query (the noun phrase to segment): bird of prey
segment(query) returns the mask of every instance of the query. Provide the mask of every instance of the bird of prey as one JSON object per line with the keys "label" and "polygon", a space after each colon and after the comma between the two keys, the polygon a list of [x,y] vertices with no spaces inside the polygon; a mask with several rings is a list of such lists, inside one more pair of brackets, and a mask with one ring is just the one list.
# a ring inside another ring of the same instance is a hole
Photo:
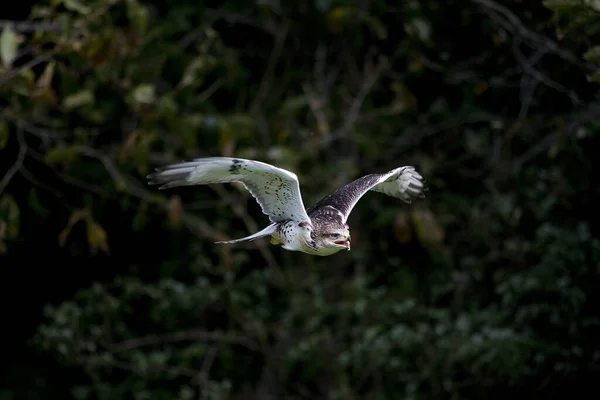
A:
{"label": "bird of prey", "polygon": [[403,166],[381,174],[369,174],[343,186],[333,193],[325,197],[309,209],[305,209],[301,195],[297,176],[291,172],[260,161],[225,157],[207,157],[162,167],[147,176],[150,185],[160,185],[159,189],[191,185],[239,182],[251,193],[261,207],[263,213],[269,216],[271,224],[262,230],[249,236],[234,240],[218,242],[224,244],[244,242],[270,236],[272,245],[280,245],[285,249],[320,256],[328,256],[336,253],[343,249],[350,250],[350,234],[347,219],[358,200],[368,191],[380,192],[400,199],[409,204],[414,197],[424,197],[424,193],[427,189],[421,175],[411,166]]}

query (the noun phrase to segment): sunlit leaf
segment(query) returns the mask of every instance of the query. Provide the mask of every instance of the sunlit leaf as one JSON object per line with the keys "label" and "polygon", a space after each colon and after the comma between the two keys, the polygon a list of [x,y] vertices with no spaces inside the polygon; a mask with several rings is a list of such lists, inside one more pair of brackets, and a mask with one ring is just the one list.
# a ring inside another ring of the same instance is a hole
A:
{"label": "sunlit leaf", "polygon": [[600,0],[584,0],[585,4],[587,5],[595,11],[600,13]]}
{"label": "sunlit leaf", "polygon": [[60,247],[64,247],[66,244],[72,229],[78,222],[87,217],[89,213],[89,209],[80,209],[73,212],[70,217],[66,225],[63,229],[59,234],[58,239],[58,243]]}
{"label": "sunlit leaf", "polygon": [[583,56],[585,60],[591,62],[595,63],[600,64],[600,44],[599,46],[595,46],[589,49]]}
{"label": "sunlit leaf", "polygon": [[148,18],[148,9],[137,0],[126,0],[127,14],[129,19],[134,27],[140,32],[145,32],[147,28]]}
{"label": "sunlit leaf", "polygon": [[182,87],[193,85],[196,86],[200,86],[204,81],[202,72],[206,65],[206,56],[198,56],[190,61],[187,66],[184,72],[181,80],[179,84]]}
{"label": "sunlit leaf", "polygon": [[546,7],[554,11],[560,11],[572,9],[575,7],[580,7],[582,4],[581,0],[546,0],[541,3]]}
{"label": "sunlit leaf", "polygon": [[405,31],[409,36],[413,36],[425,43],[430,43],[431,41],[432,30],[430,22],[424,19],[420,18],[415,18],[406,22],[404,26]]}
{"label": "sunlit leaf", "polygon": [[44,70],[40,76],[37,81],[37,87],[40,88],[47,88],[51,85],[55,70],[56,63],[53,59],[52,61],[48,62],[45,67]]}
{"label": "sunlit leaf", "polygon": [[2,31],[0,35],[0,57],[4,66],[10,67],[17,54],[19,42],[18,36],[10,24],[7,24]]}
{"label": "sunlit leaf", "polygon": [[83,89],[68,96],[63,100],[63,104],[67,109],[71,109],[79,107],[90,104],[94,103],[94,95],[92,91],[87,89]]}
{"label": "sunlit leaf", "polygon": [[38,79],[36,83],[36,87],[31,96],[40,100],[44,103],[48,105],[54,106],[58,101],[56,94],[52,88],[52,80],[54,76],[56,63],[54,59],[46,64],[44,70]]}
{"label": "sunlit leaf", "polygon": [[[51,16],[53,11],[51,7],[50,7],[46,4],[36,4],[32,6],[30,16],[31,19],[42,19]],[[53,0],[52,2],[57,0]]]}
{"label": "sunlit leaf", "polygon": [[89,244],[93,251],[101,250],[105,253],[109,253],[109,250],[107,238],[107,234],[103,227],[98,224],[98,223],[88,216],[86,220],[87,226],[87,239]]}
{"label": "sunlit leaf", "polygon": [[149,84],[141,84],[136,87],[133,91],[133,98],[136,104],[136,105],[149,104],[155,101],[155,89],[153,85]]}
{"label": "sunlit leaf", "polygon": [[64,6],[69,10],[74,11],[80,14],[84,15],[88,15],[91,11],[89,7],[78,0],[62,0]]}

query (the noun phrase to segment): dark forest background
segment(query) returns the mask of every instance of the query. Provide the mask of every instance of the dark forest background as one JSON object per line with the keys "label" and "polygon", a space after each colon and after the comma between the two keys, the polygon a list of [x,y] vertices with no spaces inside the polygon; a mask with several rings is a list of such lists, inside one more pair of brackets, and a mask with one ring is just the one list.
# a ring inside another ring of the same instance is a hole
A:
{"label": "dark forest background", "polygon": [[[564,398],[600,379],[600,241],[595,213],[600,196],[597,176],[600,122],[600,6],[598,1],[560,0],[384,1],[300,0],[221,1],[51,0],[3,7],[0,25],[0,241],[1,341],[0,400],[33,399],[349,399],[472,399],[517,397]],[[160,191],[147,186],[144,176],[157,166],[187,158],[217,155],[258,159],[292,170],[299,176],[306,206],[361,175],[414,164],[430,184],[429,197],[410,206],[375,192],[364,196],[351,215],[353,250],[322,258],[286,251],[263,242],[242,246],[215,246],[214,240],[239,237],[262,228],[268,221],[250,195],[233,184]]]}

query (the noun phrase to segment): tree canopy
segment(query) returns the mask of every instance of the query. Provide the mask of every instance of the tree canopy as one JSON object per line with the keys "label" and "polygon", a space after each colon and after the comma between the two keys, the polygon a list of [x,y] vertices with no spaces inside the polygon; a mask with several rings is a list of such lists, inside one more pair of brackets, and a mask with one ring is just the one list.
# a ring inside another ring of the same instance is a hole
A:
{"label": "tree canopy", "polygon": [[[147,399],[429,399],[502,397],[510,395],[558,397],[600,376],[600,321],[596,307],[600,282],[600,238],[592,207],[600,201],[596,175],[600,113],[600,3],[594,0],[500,1],[495,0],[447,1],[229,1],[51,0],[27,5],[27,18],[0,20],[0,248],[9,316],[5,321],[16,343],[0,378],[0,398]],[[323,258],[283,250],[264,241],[239,246],[216,246],[213,241],[242,237],[268,224],[251,195],[234,184],[159,190],[147,186],[145,175],[158,166],[190,158],[220,155],[262,160],[297,173],[306,206],[362,175],[413,164],[429,183],[428,197],[409,206],[377,192],[363,196],[350,217],[354,249]]]}

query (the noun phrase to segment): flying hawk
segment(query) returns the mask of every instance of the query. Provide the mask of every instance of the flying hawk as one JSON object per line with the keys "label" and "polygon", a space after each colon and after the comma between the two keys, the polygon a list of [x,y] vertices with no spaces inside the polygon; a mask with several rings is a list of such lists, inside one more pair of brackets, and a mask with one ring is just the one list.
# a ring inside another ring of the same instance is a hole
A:
{"label": "flying hawk", "polygon": [[313,255],[329,256],[343,249],[350,250],[350,232],[346,222],[351,211],[359,199],[369,190],[383,193],[410,203],[413,197],[424,197],[424,193],[427,189],[421,175],[411,166],[403,166],[382,174],[368,174],[340,188],[332,194],[325,197],[309,209],[305,209],[301,195],[297,176],[292,172],[258,161],[237,158],[221,157],[209,157],[196,159],[159,168],[147,176],[150,185],[160,185],[159,190],[178,186],[237,182],[241,182],[257,201],[272,223],[262,230],[249,236],[235,240],[216,242],[227,244],[254,240],[263,237],[271,236],[271,243],[292,251],[299,251]]}

